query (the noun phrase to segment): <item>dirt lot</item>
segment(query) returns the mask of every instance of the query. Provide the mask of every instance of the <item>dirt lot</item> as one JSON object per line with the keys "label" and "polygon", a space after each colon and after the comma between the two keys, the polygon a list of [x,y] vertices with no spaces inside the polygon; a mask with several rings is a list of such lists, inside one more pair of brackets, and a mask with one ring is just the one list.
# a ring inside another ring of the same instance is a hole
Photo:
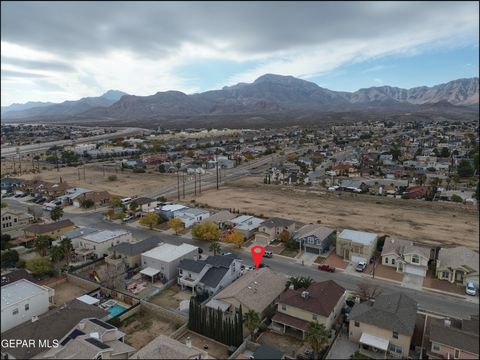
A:
{"label": "dirt lot", "polygon": [[186,291],[182,291],[179,285],[175,284],[149,300],[151,302],[155,304],[160,306],[169,308],[178,309],[179,305],[182,300],[189,300],[192,296],[191,292]]}
{"label": "dirt lot", "polygon": [[218,190],[205,191],[195,201],[217,208],[234,208],[257,215],[283,217],[306,223],[316,223],[319,219],[322,224],[342,229],[346,228],[381,233],[436,245],[447,244],[465,245],[474,249],[479,249],[479,231],[478,212],[473,206],[436,203],[414,200],[391,199],[383,197],[345,193],[338,197],[335,193],[305,190],[273,185],[264,185],[261,177],[251,177],[232,182]]}
{"label": "dirt lot", "polygon": [[[114,195],[131,197],[136,196],[147,196],[159,188],[173,184],[176,178],[172,175],[156,173],[154,171],[143,173],[134,173],[128,170],[122,171],[118,168],[106,168],[105,175],[101,166],[97,165],[89,166],[87,165],[85,169],[85,181],[83,177],[83,167],[69,167],[61,168],[58,173],[56,169],[46,170],[42,170],[40,174],[28,174],[20,176],[24,179],[32,179],[38,176],[41,180],[53,182],[58,181],[60,177],[73,187],[81,187],[99,191],[105,190]],[[113,174],[117,177],[117,181],[109,181],[108,177]]]}
{"label": "dirt lot", "polygon": [[258,343],[266,345],[279,350],[285,353],[285,355],[290,356],[294,358],[297,353],[303,352],[304,344],[302,340],[295,338],[291,336],[278,334],[274,332],[270,331],[265,331],[258,339]]}
{"label": "dirt lot", "polygon": [[55,291],[54,300],[56,305],[59,306],[63,305],[63,304],[72,300],[90,291],[89,289],[81,287],[82,286],[75,285],[67,281],[55,286],[51,286]]}
{"label": "dirt lot", "polygon": [[161,334],[169,336],[179,327],[172,322],[162,318],[149,311],[142,309],[136,314],[126,319],[122,324],[120,330],[126,333],[125,340],[126,343],[138,349],[142,348],[156,337]]}

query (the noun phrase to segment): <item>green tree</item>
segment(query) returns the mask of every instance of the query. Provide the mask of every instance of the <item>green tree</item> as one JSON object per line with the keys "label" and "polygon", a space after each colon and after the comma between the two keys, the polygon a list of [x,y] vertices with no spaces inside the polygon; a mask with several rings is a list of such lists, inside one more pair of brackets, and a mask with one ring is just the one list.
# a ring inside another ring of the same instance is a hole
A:
{"label": "green tree", "polygon": [[148,212],[147,214],[142,217],[139,221],[141,225],[146,226],[148,226],[150,230],[154,228],[152,227],[157,224],[159,220],[159,216],[154,212]]}
{"label": "green tree", "polygon": [[10,245],[8,242],[12,239],[11,238],[10,234],[1,234],[1,250],[4,250],[11,246]]}
{"label": "green tree", "polygon": [[311,277],[297,276],[293,276],[288,279],[288,280],[286,284],[287,289],[291,285],[293,285],[295,291],[296,290],[302,288],[307,288],[313,283],[313,279]]}
{"label": "green tree", "polygon": [[305,341],[312,347],[314,354],[314,358],[320,358],[320,353],[328,342],[329,334],[328,330],[325,327],[325,325],[314,321],[310,321],[308,325],[307,329],[305,333]]}
{"label": "green tree", "polygon": [[138,209],[139,205],[138,204],[134,199],[129,205],[129,209],[134,212]]}
{"label": "green tree", "polygon": [[81,206],[86,209],[88,209],[94,206],[95,204],[95,202],[91,199],[86,199],[81,202]]}
{"label": "green tree", "polygon": [[35,251],[42,257],[47,255],[47,251],[50,245],[51,238],[49,236],[43,235],[38,235],[35,241]]}
{"label": "green tree", "polygon": [[465,160],[461,160],[457,167],[457,172],[460,177],[469,177],[473,176],[474,172],[474,170],[469,161]]}
{"label": "green tree", "polygon": [[159,172],[161,173],[165,173],[166,171],[165,166],[164,164],[160,164],[159,167]]}
{"label": "green tree", "polygon": [[51,261],[46,257],[36,257],[32,259],[31,259],[26,262],[26,268],[31,271],[34,275],[40,275],[51,274],[53,269]]}
{"label": "green tree", "polygon": [[179,232],[184,229],[185,225],[184,224],[180,219],[177,218],[173,218],[169,220],[168,224],[170,228],[174,230],[176,235],[178,235]]}
{"label": "green tree", "polygon": [[216,241],[214,241],[210,243],[209,247],[209,251],[214,253],[213,254],[215,255],[221,251],[221,247],[219,243]]}
{"label": "green tree", "polygon": [[56,221],[63,217],[64,214],[63,209],[62,207],[58,206],[55,207],[55,208],[51,210],[50,215],[51,219],[54,221]]}
{"label": "green tree", "polygon": [[458,203],[462,203],[463,201],[462,197],[458,196],[460,195],[454,194],[451,197],[451,201],[454,202]]}
{"label": "green tree", "polygon": [[54,265],[55,270],[57,270],[57,267],[64,257],[64,252],[62,247],[57,245],[51,247],[49,252],[50,258]]}
{"label": "green tree", "polygon": [[192,235],[194,238],[203,240],[208,241],[213,241],[215,242],[219,240],[221,233],[221,232],[215,224],[207,221],[208,222],[201,223],[193,226],[192,229]]}
{"label": "green tree", "polygon": [[15,267],[15,266],[19,259],[19,255],[17,251],[16,250],[8,249],[8,250],[1,254],[1,266],[2,268],[6,268]]}
{"label": "green tree", "polygon": [[120,197],[116,196],[111,196],[109,200],[110,205],[115,208],[123,206],[122,205],[122,203]]}
{"label": "green tree", "polygon": [[450,157],[450,150],[446,147],[442,147],[442,148],[439,155],[444,158]]}
{"label": "green tree", "polygon": [[254,333],[255,329],[259,326],[261,320],[259,314],[253,310],[250,310],[243,314],[244,323],[247,328],[252,336],[252,340],[254,337]]}
{"label": "green tree", "polygon": [[72,251],[73,251],[73,247],[71,239],[67,237],[66,237],[62,239],[60,245],[63,251],[63,256],[65,260],[67,265],[70,263],[71,259]]}
{"label": "green tree", "polygon": [[1,208],[4,209],[2,208],[7,208],[8,206],[8,204],[7,203],[2,201],[1,204]]}
{"label": "green tree", "polygon": [[224,237],[224,241],[227,243],[231,243],[235,245],[240,249],[244,242],[244,238],[243,234],[238,231],[232,231]]}

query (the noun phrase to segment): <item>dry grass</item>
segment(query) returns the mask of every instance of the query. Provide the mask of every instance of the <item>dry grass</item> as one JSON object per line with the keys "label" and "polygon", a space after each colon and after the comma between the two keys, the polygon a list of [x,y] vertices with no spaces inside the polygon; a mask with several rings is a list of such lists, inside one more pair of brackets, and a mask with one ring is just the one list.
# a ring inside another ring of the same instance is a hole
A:
{"label": "dry grass", "polygon": [[344,194],[340,196],[327,192],[311,192],[299,189],[273,185],[264,185],[261,177],[250,177],[232,182],[218,190],[205,191],[196,201],[217,208],[233,208],[258,215],[283,217],[306,223],[316,223],[319,219],[322,224],[340,229],[347,228],[392,235],[415,241],[438,245],[464,245],[474,249],[479,249],[479,230],[478,211],[473,206],[453,204],[435,203],[425,201],[393,199],[368,195]]}

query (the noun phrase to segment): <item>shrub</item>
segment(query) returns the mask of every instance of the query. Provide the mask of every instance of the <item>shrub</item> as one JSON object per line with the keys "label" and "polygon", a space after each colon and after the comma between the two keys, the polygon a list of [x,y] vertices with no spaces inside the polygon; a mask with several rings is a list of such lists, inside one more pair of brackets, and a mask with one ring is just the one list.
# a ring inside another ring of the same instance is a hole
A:
{"label": "shrub", "polygon": [[21,268],[25,268],[26,264],[25,260],[21,259],[19,259],[16,264],[15,266],[20,269]]}
{"label": "shrub", "polygon": [[133,171],[133,173],[144,173],[146,172],[145,169],[141,168],[134,168]]}
{"label": "shrub", "polygon": [[110,175],[109,177],[108,175],[108,180],[114,182],[112,181],[117,181],[117,179],[118,179],[116,175]]}
{"label": "shrub", "polygon": [[94,206],[95,204],[93,200],[91,199],[85,199],[87,200],[82,201],[81,206],[86,209],[88,209]]}
{"label": "shrub", "polygon": [[451,201],[454,202],[458,203],[462,203],[463,201],[462,197],[458,196],[460,195],[454,194],[451,197]]}

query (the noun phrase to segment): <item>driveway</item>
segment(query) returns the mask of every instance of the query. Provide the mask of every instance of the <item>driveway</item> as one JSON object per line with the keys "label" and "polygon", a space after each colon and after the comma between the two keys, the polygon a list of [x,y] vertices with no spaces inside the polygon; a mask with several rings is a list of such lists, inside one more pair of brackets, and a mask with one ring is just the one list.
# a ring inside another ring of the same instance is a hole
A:
{"label": "driveway", "polygon": [[304,262],[302,263],[306,266],[312,266],[319,255],[317,254],[310,253],[304,252],[300,257],[298,260],[300,263]]}
{"label": "driveway", "polygon": [[404,274],[402,282],[402,286],[414,289],[421,290],[422,290],[423,286],[424,277],[422,276],[405,273]]}
{"label": "driveway", "polygon": [[347,333],[343,332],[338,336],[326,357],[326,359],[349,359],[351,355],[355,353],[356,350],[358,350],[359,346],[358,344],[353,342],[348,339]]}

